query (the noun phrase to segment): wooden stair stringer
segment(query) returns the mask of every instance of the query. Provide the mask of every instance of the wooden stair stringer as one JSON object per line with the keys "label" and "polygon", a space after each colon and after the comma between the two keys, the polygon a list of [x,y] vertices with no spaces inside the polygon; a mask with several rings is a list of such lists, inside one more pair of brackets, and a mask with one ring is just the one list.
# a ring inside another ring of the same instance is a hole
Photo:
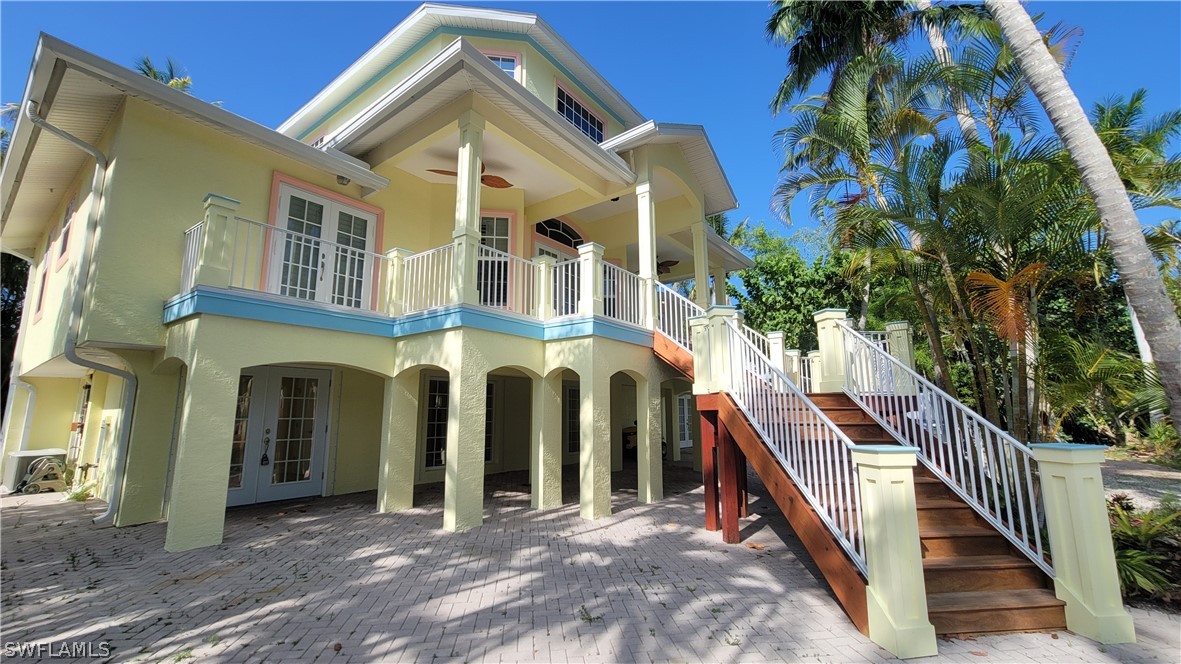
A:
{"label": "wooden stair stringer", "polygon": [[694,381],[694,360],[693,355],[658,331],[653,333],[653,350],[656,356],[665,362],[684,376],[690,381]]}
{"label": "wooden stair stringer", "polygon": [[717,397],[718,417],[730,434],[807,550],[854,626],[863,634],[868,635],[868,615],[865,579],[762,439],[728,394],[722,393]]}

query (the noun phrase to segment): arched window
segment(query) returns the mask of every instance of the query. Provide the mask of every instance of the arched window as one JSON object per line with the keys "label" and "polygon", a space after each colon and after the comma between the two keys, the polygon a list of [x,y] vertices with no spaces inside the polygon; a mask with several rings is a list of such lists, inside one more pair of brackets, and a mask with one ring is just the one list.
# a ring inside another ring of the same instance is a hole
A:
{"label": "arched window", "polygon": [[557,219],[551,219],[537,223],[535,227],[535,232],[540,235],[564,246],[576,249],[583,243],[583,239],[575,230],[565,223]]}

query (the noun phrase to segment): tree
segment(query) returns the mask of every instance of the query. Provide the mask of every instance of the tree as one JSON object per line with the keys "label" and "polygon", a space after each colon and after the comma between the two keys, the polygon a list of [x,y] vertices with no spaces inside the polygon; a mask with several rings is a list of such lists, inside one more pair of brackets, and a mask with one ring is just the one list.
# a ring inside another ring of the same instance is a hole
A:
{"label": "tree", "polygon": [[149,57],[145,55],[135,62],[135,69],[138,73],[189,95],[192,85],[191,77],[170,57],[166,59],[164,69],[155,68]]}
{"label": "tree", "polygon": [[1134,314],[1140,322],[1173,416],[1173,423],[1181,436],[1181,325],[1166,291],[1164,283],[1145,238],[1126,188],[1107,151],[1057,63],[1050,53],[1033,21],[1020,3],[1012,0],[985,0],[985,5],[996,21],[1022,69],[1034,94],[1041,104],[1079,172],[1081,181],[1093,199],[1102,220],[1116,265]]}

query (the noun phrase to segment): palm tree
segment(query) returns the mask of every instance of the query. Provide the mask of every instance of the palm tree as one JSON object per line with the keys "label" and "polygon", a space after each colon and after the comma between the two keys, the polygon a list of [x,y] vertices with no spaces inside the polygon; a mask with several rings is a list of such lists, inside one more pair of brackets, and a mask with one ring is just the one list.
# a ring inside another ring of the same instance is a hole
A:
{"label": "palm tree", "polygon": [[985,5],[1000,27],[1031,87],[1079,171],[1080,179],[1093,198],[1107,233],[1107,238],[1129,301],[1142,327],[1173,415],[1173,423],[1181,436],[1181,350],[1181,323],[1169,298],[1125,186],[1108,153],[1070,86],[1063,72],[1044,44],[1041,34],[1022,5],[1014,0],[985,0]]}
{"label": "palm tree", "polygon": [[170,57],[166,59],[164,69],[155,68],[149,57],[145,55],[135,62],[135,70],[145,76],[189,95],[192,85],[191,77]]}

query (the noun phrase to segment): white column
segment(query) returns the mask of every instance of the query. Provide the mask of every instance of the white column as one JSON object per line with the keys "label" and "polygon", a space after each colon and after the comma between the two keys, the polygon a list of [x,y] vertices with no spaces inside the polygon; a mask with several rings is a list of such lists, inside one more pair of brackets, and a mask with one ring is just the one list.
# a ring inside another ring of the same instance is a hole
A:
{"label": "white column", "polygon": [[694,299],[697,304],[704,309],[710,305],[711,296],[708,259],[709,261],[706,225],[704,219],[693,223],[692,230],[694,261],[694,278],[695,282]]}
{"label": "white column", "polygon": [[1103,446],[1051,443],[1030,445],[1038,463],[1053,565],[1056,597],[1066,602],[1067,627],[1072,631],[1103,643],[1130,643],[1135,641],[1135,632],[1131,617],[1123,606],[1108,517],[1100,465],[1104,460]]}
{"label": "white column", "polygon": [[843,309],[825,309],[814,313],[814,320],[817,326],[818,342],[820,358],[823,368],[821,380],[813,379],[815,392],[841,392],[845,385],[845,353],[843,336],[837,322],[847,321],[847,312]]}
{"label": "white column", "polygon": [[638,274],[644,283],[643,322],[646,329],[654,329],[656,320],[655,305],[655,283],[657,279],[655,214],[654,203],[651,197],[651,184],[647,180],[636,185],[637,207],[638,267]]}
{"label": "white column", "polygon": [[405,277],[405,260],[412,255],[408,249],[395,248],[385,253],[388,259],[386,286],[382,300],[385,306],[385,311],[391,316],[401,316],[405,307],[402,295]]}
{"label": "white column", "polygon": [[[202,242],[196,268],[194,284],[222,287],[233,286],[231,282],[231,256],[237,224],[235,218],[240,202],[234,199],[214,194],[207,194],[203,201],[205,211]],[[256,275],[247,276],[238,274],[244,282],[248,282]]]}
{"label": "white column", "polygon": [[538,318],[543,321],[552,318],[554,313],[553,268],[556,262],[553,257],[541,255],[532,259],[535,266],[535,275],[537,280],[536,295],[538,299],[537,308]]}
{"label": "white column", "polygon": [[579,314],[583,316],[600,315],[604,314],[602,269],[604,246],[588,241],[579,247],[580,272],[579,305]]}
{"label": "white column", "polygon": [[452,302],[478,303],[477,282],[477,253],[480,240],[480,211],[482,144],[485,123],[483,118],[472,110],[461,115],[458,122],[460,143],[458,155],[456,198],[456,220],[454,233],[456,277],[452,286]]}
{"label": "white column", "polygon": [[730,305],[729,298],[726,287],[727,275],[724,269],[718,269],[713,272],[713,304],[718,305]]}
{"label": "white column", "polygon": [[913,469],[917,462],[914,448],[895,446],[860,446],[853,449],[851,458],[857,467],[865,534],[864,539],[868,583],[866,588],[869,637],[901,659],[937,655],[935,632],[928,616],[913,478]]}

